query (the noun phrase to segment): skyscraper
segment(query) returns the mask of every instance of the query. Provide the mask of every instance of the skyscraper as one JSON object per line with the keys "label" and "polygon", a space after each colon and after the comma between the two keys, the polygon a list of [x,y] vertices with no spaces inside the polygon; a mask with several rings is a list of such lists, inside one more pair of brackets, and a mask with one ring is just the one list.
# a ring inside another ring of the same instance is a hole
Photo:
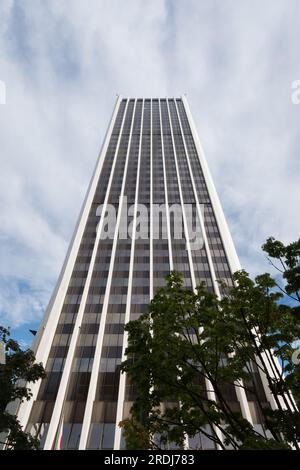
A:
{"label": "skyscraper", "polygon": [[[127,340],[123,325],[141,315],[158,288],[165,284],[165,276],[173,269],[183,272],[185,285],[193,289],[202,280],[210,291],[222,296],[217,279],[224,279],[229,286],[233,286],[232,275],[240,266],[216,191],[199,140],[186,98],[170,99],[135,99],[118,97],[104,142],[58,282],[36,338],[34,348],[37,360],[43,362],[47,372],[47,378],[32,386],[32,400],[22,403],[17,416],[25,429],[41,437],[41,447],[45,449],[119,449],[123,445],[119,422],[127,416],[135,393],[124,374],[120,375],[120,364],[124,356]],[[261,427],[253,398],[240,388],[232,389],[229,398],[232,405],[257,427]],[[190,442],[190,447],[213,448],[215,444],[203,436]],[[271,402],[272,397],[264,387],[258,371],[254,371],[264,400]]]}

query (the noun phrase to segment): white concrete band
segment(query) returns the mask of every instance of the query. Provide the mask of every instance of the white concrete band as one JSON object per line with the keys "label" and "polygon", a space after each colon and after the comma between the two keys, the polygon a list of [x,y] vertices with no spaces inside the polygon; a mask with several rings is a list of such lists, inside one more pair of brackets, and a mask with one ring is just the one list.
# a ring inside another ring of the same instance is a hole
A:
{"label": "white concrete band", "polygon": [[[128,285],[126,303],[125,319],[124,323],[127,324],[130,320],[130,314],[132,290],[132,283],[135,251],[136,229],[137,208],[139,191],[140,168],[141,152],[143,132],[144,102],[143,100],[142,106],[140,133],[139,145],[137,169],[136,185],[134,209],[132,231],[132,235],[130,255],[130,260],[128,280]],[[119,451],[121,442],[121,429],[119,424],[123,417],[123,411],[125,394],[126,380],[126,374],[121,372],[120,377],[117,408],[115,433],[114,442],[114,449]],[[128,333],[124,331],[122,351],[122,363],[126,358],[125,351],[128,345]]]}
{"label": "white concrete band", "polygon": [[153,290],[154,292],[153,285],[153,148],[152,135],[153,137],[152,130],[153,123],[152,116],[152,101],[151,99],[150,112],[150,241],[149,239],[150,245],[150,256],[149,283],[149,287],[150,301],[153,297]]}
{"label": "white concrete band", "polygon": [[[93,406],[95,398],[99,372],[103,342],[106,319],[110,293],[111,284],[118,239],[118,235],[120,224],[124,194],[130,150],[136,103],[135,99],[131,124],[127,151],[119,202],[119,207],[115,230],[112,250],[108,276],[104,299],[100,324],[97,340],[93,365],[87,398],[85,411],[79,445],[79,450],[85,449],[87,445],[88,433],[90,428]],[[107,191],[107,198],[109,194],[109,191]],[[120,136],[123,134],[121,129]]]}
{"label": "white concrete band", "polygon": [[160,100],[158,100],[159,108],[160,131],[161,137],[162,160],[163,164],[163,171],[164,187],[165,199],[166,217],[167,225],[168,241],[169,259],[170,271],[174,270],[173,269],[173,261],[172,248],[171,233],[170,224],[169,203],[168,192],[167,181],[166,170],[165,155],[164,144],[163,129],[161,115],[161,105]]}

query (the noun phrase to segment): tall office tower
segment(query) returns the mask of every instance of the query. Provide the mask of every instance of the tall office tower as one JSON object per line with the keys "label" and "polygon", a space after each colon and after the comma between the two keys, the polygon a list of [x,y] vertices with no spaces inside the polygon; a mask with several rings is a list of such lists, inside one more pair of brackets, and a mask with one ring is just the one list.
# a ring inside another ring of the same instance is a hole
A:
{"label": "tall office tower", "polygon": [[[140,315],[146,308],[157,289],[165,284],[165,276],[173,269],[183,272],[185,285],[193,290],[200,281],[205,281],[207,288],[222,296],[216,279],[225,279],[228,285],[232,285],[232,273],[240,268],[238,260],[213,182],[209,172],[186,99],[126,99],[119,96],[112,117],[63,268],[34,345],[37,361],[42,361],[47,371],[47,378],[32,386],[33,399],[20,405],[18,417],[26,430],[39,436],[43,449],[119,449],[124,445],[118,423],[128,415],[135,391],[124,374],[120,375],[120,364],[124,356],[127,340],[124,330],[124,324]],[[258,428],[262,428],[253,396],[233,387],[228,392],[228,402]],[[195,438],[189,440],[188,447],[201,449],[214,448],[214,443],[201,433]],[[263,401],[271,401],[272,397],[262,385],[258,370],[253,370]],[[178,224],[178,213],[182,220]]]}

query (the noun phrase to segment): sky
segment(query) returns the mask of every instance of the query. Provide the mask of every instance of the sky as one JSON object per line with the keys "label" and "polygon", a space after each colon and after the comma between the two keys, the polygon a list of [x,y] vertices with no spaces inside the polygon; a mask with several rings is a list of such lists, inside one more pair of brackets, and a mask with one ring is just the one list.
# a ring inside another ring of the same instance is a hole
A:
{"label": "sky", "polygon": [[0,324],[11,327],[13,335],[26,347],[31,341],[29,329],[37,329],[58,277],[116,100],[116,94],[127,96],[179,96],[186,94],[242,266],[252,275],[272,270],[259,248],[269,235],[289,243],[299,238],[300,106],[292,101],[293,82],[300,79],[300,2],[296,0],[150,0],[28,0],[0,0]]}

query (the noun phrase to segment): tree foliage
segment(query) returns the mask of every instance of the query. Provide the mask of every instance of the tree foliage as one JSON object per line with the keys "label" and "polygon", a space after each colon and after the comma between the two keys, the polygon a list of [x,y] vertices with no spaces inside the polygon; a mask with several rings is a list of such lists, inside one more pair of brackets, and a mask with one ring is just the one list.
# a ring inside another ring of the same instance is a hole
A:
{"label": "tree foliage", "polygon": [[[299,339],[300,319],[296,308],[283,302],[284,293],[276,287],[278,283],[268,274],[263,274],[252,280],[244,270],[234,274],[235,286],[229,289],[222,285],[224,294],[221,299],[207,290],[203,284],[199,285],[196,292],[184,288],[181,274],[172,271],[166,279],[166,287],[159,289],[150,304],[148,311],[137,320],[129,322],[125,328],[128,333],[127,359],[120,366],[136,389],[136,396],[129,418],[119,424],[123,427],[127,449],[163,448],[171,444],[183,447],[185,436],[195,437],[200,432],[222,449],[278,449],[299,448],[300,434],[300,415],[291,392],[299,396],[299,367],[293,360]],[[271,256],[287,266],[282,276],[286,282],[285,291],[297,301],[299,286],[299,242],[286,246],[270,238],[263,248]],[[244,393],[255,405],[256,413],[267,434],[260,433],[243,415],[237,404],[235,393]],[[261,376],[265,380],[275,406],[271,408],[261,385]]]}
{"label": "tree foliage", "polygon": [[[299,319],[300,314],[300,238],[296,241],[286,245],[270,236],[261,248],[267,253],[270,264],[274,267],[277,272],[275,283],[279,290],[290,299],[290,313]],[[300,348],[300,344],[296,342],[292,365],[290,361],[286,366],[286,382],[292,392],[294,397],[300,410]]]}
{"label": "tree foliage", "polygon": [[5,352],[5,363],[0,365],[0,378],[1,382],[0,391],[0,432],[7,436],[6,445],[5,449],[14,450],[19,450],[34,449],[38,448],[39,442],[36,438],[34,438],[29,434],[23,431],[17,417],[7,411],[7,406],[15,400],[25,401],[30,399],[32,395],[28,385],[35,382],[41,378],[45,377],[45,372],[41,363],[35,363],[35,357],[33,351],[29,349],[23,351],[16,340],[11,339],[9,330],[0,325],[0,341],[4,342]]}
{"label": "tree foliage", "polygon": [[[269,237],[261,248],[268,254],[268,258],[272,266],[279,272],[279,283],[276,283],[277,287],[293,300],[299,303],[300,301],[300,239],[297,241],[286,245],[272,237]],[[296,305],[295,310],[299,313],[299,305]],[[281,281],[283,281],[283,288],[281,286]]]}

